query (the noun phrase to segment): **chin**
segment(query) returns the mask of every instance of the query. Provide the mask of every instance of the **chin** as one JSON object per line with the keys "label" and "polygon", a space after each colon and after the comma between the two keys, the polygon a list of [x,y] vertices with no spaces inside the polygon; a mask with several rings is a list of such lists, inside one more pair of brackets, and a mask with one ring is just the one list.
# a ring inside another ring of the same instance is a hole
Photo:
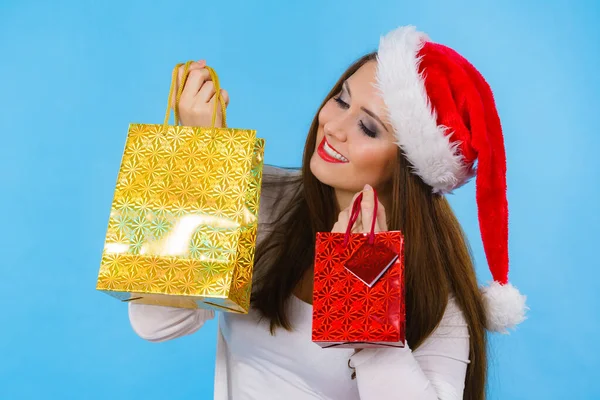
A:
{"label": "chin", "polygon": [[325,161],[315,152],[312,156],[310,163],[310,170],[317,180],[324,184],[332,187],[335,189],[347,191],[355,191],[352,187],[352,182],[348,182],[348,178],[354,176],[349,170],[350,164],[332,164]]}

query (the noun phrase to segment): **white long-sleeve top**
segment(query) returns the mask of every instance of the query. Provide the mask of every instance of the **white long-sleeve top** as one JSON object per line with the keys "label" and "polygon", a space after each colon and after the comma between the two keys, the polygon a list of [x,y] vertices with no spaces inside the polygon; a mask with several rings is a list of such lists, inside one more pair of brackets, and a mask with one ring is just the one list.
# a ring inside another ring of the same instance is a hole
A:
{"label": "white long-sleeve top", "polygon": [[[255,310],[247,314],[219,313],[214,396],[215,400],[306,400],[310,399],[333,400],[385,400],[389,399],[424,400],[428,399],[457,400],[462,398],[469,348],[468,330],[461,312],[451,298],[439,327],[417,350],[403,349],[366,349],[354,355],[351,349],[324,349],[311,342],[311,324],[312,306],[292,296],[288,311],[295,329],[291,332],[280,329],[271,337],[268,321],[259,321]],[[134,331],[144,339],[156,342],[169,340],[195,332],[209,319],[214,318],[214,311],[182,309],[130,303],[129,315]],[[356,380],[352,380],[349,364],[356,369]]]}
{"label": "white long-sleeve top", "polygon": [[[312,317],[312,306],[292,295],[288,304],[288,311],[293,330],[278,329],[274,335],[270,334],[268,321],[259,319],[258,312],[252,308],[248,314],[219,313],[215,373],[214,400],[306,400],[310,399],[333,400],[385,400],[389,399],[424,400],[434,399],[455,400],[462,399],[469,352],[469,338],[468,327],[461,311],[452,297],[439,325],[418,349],[400,348],[365,349],[355,354],[352,349],[322,348],[311,341]],[[139,336],[149,341],[158,342],[169,340],[194,333],[216,315],[213,311],[200,309],[185,309],[129,303],[129,316],[132,327]],[[261,200],[261,216],[268,212],[268,205]],[[356,380],[351,379],[351,366],[356,370]]]}

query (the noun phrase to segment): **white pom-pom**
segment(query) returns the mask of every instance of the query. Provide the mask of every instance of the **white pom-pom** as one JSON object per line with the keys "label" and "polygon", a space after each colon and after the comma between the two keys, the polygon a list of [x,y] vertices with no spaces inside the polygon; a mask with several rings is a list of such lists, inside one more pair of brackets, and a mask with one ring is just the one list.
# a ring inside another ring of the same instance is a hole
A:
{"label": "white pom-pom", "polygon": [[522,295],[513,285],[509,283],[502,285],[497,282],[492,282],[489,286],[481,288],[482,292],[486,311],[487,321],[487,329],[494,332],[508,333],[508,328],[513,328],[526,319],[525,314],[527,309],[526,302],[526,296]]}

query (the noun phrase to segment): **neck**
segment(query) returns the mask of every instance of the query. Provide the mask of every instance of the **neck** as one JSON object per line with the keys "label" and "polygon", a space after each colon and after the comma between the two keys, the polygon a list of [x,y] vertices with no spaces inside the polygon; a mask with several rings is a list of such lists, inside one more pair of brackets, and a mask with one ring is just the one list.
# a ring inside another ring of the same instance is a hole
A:
{"label": "neck", "polygon": [[338,206],[340,211],[350,207],[353,205],[351,203],[353,198],[356,193],[346,191],[338,189],[335,189],[335,194]]}

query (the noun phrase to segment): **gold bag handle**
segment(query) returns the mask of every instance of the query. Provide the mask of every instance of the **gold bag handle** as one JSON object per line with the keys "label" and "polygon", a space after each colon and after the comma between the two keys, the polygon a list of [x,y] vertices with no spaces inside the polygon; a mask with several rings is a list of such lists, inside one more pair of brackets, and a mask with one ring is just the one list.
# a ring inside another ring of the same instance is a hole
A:
{"label": "gold bag handle", "polygon": [[[179,101],[189,74],[189,68],[193,61],[189,61],[184,64],[183,63],[177,64],[173,70],[171,84],[170,86],[168,104],[163,125],[166,126],[170,117],[170,112],[173,108],[175,116],[175,123],[176,127],[180,123],[178,109]],[[215,71],[210,66],[204,67],[208,70],[214,85],[216,93],[215,96],[215,102],[212,117],[211,127],[215,127],[217,112],[217,105],[220,104],[222,113],[222,126],[226,128],[226,106],[223,97],[222,97],[220,85],[218,77]],[[178,68],[184,65],[184,70],[181,84],[178,89],[176,96],[175,103],[173,104],[172,99],[174,90],[178,76]]]}

